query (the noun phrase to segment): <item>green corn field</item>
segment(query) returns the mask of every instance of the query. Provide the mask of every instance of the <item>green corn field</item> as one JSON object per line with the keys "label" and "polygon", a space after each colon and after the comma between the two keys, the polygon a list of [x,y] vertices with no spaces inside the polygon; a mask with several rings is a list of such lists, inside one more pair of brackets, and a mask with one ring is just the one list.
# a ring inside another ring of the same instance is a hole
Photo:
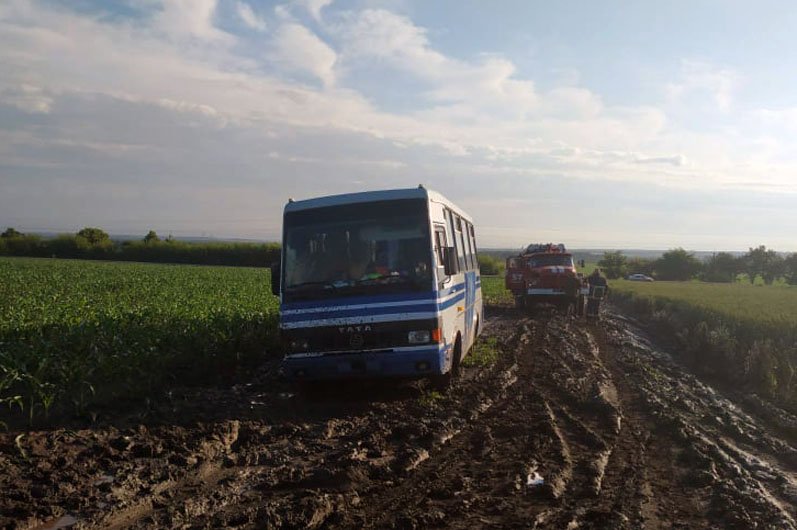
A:
{"label": "green corn field", "polygon": [[611,282],[610,296],[614,303],[629,313],[650,324],[662,334],[671,338],[679,357],[698,372],[723,379],[737,389],[762,395],[793,411],[797,409],[797,288],[784,285],[760,286],[739,283],[731,284],[713,284],[701,282],[632,282],[620,280]]}
{"label": "green corn field", "polygon": [[98,262],[42,259],[0,258],[0,416],[23,413],[30,419],[48,415],[54,408],[79,412],[92,402],[144,395],[167,382],[183,382],[232,371],[275,350],[278,301],[270,292],[269,269]]}
{"label": "green corn field", "polygon": [[763,286],[744,283],[670,282],[635,282],[624,280],[613,280],[610,288],[619,293],[626,293],[639,297],[653,298],[684,303],[704,310],[711,311],[728,319],[740,322],[766,330],[777,332],[786,330],[797,331],[797,288],[786,285]]}
{"label": "green corn field", "polygon": [[511,292],[505,289],[505,282],[503,276],[493,276],[481,275],[482,294],[485,304],[494,305],[500,305],[513,304],[514,302]]}

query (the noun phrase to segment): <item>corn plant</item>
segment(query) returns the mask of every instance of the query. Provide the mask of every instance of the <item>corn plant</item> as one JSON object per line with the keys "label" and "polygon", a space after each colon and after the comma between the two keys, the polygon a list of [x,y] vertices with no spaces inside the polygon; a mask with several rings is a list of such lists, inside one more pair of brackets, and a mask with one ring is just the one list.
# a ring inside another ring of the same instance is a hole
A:
{"label": "corn plant", "polygon": [[6,411],[24,409],[30,420],[70,405],[80,414],[93,402],[124,396],[146,396],[162,385],[213,376],[220,369],[258,360],[276,344],[277,299],[270,294],[268,269],[98,262],[42,259],[0,258],[0,403]]}

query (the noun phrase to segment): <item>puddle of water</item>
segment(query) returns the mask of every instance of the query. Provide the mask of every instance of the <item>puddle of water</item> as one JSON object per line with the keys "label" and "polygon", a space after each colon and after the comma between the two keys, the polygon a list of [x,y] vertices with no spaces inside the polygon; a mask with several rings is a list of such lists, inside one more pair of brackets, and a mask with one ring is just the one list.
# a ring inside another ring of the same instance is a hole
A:
{"label": "puddle of water", "polygon": [[59,529],[68,528],[76,524],[77,524],[78,520],[72,515],[67,514],[59,518],[51,520],[36,528],[36,530],[55,530]]}
{"label": "puddle of water", "polygon": [[535,472],[527,474],[527,478],[526,487],[536,487],[544,485],[544,479],[538,472],[534,471]]}

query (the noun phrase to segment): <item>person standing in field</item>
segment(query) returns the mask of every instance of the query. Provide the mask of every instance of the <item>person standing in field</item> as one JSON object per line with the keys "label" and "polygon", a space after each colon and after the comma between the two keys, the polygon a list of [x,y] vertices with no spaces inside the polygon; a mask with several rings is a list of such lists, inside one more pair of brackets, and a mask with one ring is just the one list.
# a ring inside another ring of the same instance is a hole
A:
{"label": "person standing in field", "polygon": [[588,317],[598,317],[601,302],[603,298],[608,290],[608,284],[606,279],[601,273],[600,269],[596,268],[593,272],[587,279],[589,286],[589,296],[586,311]]}

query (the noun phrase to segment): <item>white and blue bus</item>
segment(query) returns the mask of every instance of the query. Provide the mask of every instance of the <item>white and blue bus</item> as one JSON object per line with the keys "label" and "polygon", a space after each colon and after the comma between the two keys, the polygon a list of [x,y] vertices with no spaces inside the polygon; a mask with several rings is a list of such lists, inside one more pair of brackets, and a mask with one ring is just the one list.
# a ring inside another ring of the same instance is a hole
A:
{"label": "white and blue bus", "polygon": [[280,296],[280,332],[287,349],[283,366],[288,379],[308,381],[352,377],[430,377],[439,385],[447,385],[482,329],[483,307],[473,219],[440,194],[420,186],[416,188],[344,194],[290,202],[284,208],[282,260],[272,268],[272,291]]}

